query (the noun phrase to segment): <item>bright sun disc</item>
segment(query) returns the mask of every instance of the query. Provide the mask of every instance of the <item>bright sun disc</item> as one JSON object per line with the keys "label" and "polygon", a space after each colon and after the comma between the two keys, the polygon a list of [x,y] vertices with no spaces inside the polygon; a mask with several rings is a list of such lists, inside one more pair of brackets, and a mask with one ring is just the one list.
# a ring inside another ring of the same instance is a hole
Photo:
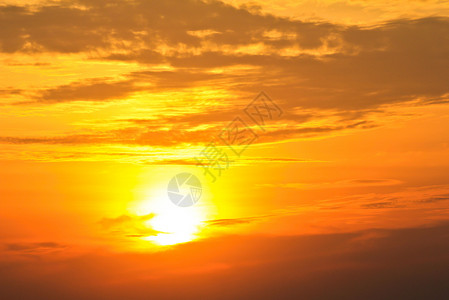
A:
{"label": "bright sun disc", "polygon": [[203,219],[198,209],[190,208],[173,208],[167,211],[161,212],[145,223],[155,230],[162,232],[153,236],[143,237],[144,240],[152,241],[159,245],[170,245],[192,241],[197,238],[196,234],[197,234],[202,223]]}
{"label": "bright sun disc", "polygon": [[144,200],[133,204],[130,208],[131,212],[136,215],[141,216],[152,214],[155,216],[143,222],[145,226],[159,232],[153,235],[142,237],[143,240],[152,242],[162,246],[171,245],[188,242],[199,238],[198,234],[207,216],[206,211],[206,206],[202,205],[198,203],[190,207],[180,207],[175,205],[168,199],[165,186],[161,185],[145,192]]}

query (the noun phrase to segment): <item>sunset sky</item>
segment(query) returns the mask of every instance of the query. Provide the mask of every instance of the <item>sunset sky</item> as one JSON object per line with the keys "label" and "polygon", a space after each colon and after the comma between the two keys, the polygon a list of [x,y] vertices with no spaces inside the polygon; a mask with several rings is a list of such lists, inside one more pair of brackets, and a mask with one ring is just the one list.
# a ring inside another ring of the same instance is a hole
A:
{"label": "sunset sky", "polygon": [[[449,299],[449,254],[449,1],[423,0],[257,0],[88,0],[68,1],[0,0],[0,299],[118,299]],[[184,172],[201,181],[201,194],[196,204],[184,208],[171,203],[167,189],[171,179]],[[239,120],[251,139],[234,149],[225,141]],[[198,161],[207,150],[220,152],[221,161],[202,165]],[[250,111],[262,103],[267,104],[262,125]]]}

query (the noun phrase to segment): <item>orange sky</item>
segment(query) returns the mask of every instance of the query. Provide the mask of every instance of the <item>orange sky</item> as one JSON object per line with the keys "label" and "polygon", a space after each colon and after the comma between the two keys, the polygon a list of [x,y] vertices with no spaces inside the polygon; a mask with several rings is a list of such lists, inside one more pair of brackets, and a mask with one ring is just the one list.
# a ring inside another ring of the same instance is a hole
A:
{"label": "orange sky", "polygon": [[[449,153],[449,3],[445,1],[361,1],[351,0],[289,1],[207,1],[181,0],[157,1],[38,1],[2,0],[0,10],[0,299],[204,299],[329,299],[412,299],[447,299],[448,291],[442,279],[448,276]],[[171,178],[182,172],[194,174],[203,185],[200,200],[192,207],[179,207],[170,202],[166,189]],[[258,137],[238,157],[218,137],[239,116]],[[213,180],[195,160],[213,140],[232,162]],[[280,110],[261,128],[243,111],[263,90]]]}

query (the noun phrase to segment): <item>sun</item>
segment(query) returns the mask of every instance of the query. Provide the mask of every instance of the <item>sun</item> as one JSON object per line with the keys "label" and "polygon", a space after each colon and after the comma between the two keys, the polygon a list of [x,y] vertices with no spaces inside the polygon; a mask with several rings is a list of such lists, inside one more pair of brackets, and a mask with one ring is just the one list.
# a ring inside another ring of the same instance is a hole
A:
{"label": "sun", "polygon": [[140,216],[152,214],[155,216],[147,220],[143,221],[143,225],[158,232],[154,235],[145,236],[140,239],[148,241],[160,246],[166,246],[189,242],[199,238],[201,230],[204,226],[204,222],[207,218],[210,211],[205,203],[205,199],[201,199],[199,203],[189,207],[179,207],[172,203],[168,198],[165,185],[160,185],[147,190],[142,200],[132,203],[129,208],[130,213]]}
{"label": "sun", "polygon": [[197,239],[204,220],[200,210],[193,207],[187,208],[173,208],[169,210],[157,213],[152,219],[146,221],[146,225],[161,232],[153,236],[148,236],[143,238],[144,240],[151,241],[162,246],[171,245],[188,242]]}

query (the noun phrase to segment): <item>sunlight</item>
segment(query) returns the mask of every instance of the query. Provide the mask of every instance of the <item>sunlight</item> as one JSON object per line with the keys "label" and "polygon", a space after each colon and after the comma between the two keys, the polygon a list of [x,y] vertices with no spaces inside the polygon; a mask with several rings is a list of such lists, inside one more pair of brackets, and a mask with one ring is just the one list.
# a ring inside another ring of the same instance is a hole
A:
{"label": "sunlight", "polygon": [[178,208],[167,210],[158,214],[153,218],[145,222],[149,227],[162,232],[154,236],[149,236],[142,239],[154,242],[159,245],[170,245],[188,242],[198,238],[197,235],[204,220],[199,210],[194,207],[189,208]]}
{"label": "sunlight", "polygon": [[167,197],[165,184],[161,184],[150,189],[146,188],[142,196],[143,200],[133,203],[129,209],[131,213],[140,216],[154,214],[155,216],[148,220],[144,221],[143,225],[148,228],[158,231],[159,233],[140,238],[143,240],[152,242],[157,245],[164,246],[171,245],[193,241],[198,238],[202,226],[207,217],[209,210],[206,206],[199,203],[190,207],[179,207],[172,203]]}

